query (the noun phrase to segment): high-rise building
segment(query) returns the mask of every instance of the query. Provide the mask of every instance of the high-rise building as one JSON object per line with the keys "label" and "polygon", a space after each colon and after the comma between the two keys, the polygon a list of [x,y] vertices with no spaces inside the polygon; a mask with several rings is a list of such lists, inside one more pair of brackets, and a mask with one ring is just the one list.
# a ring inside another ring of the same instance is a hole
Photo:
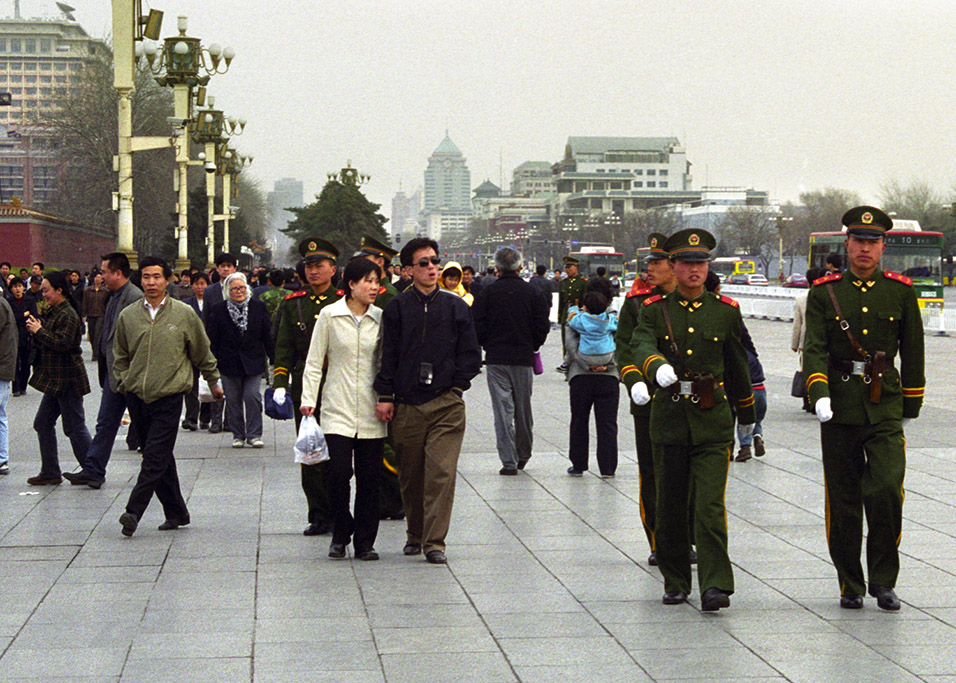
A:
{"label": "high-rise building", "polygon": [[515,197],[538,197],[552,194],[554,190],[554,184],[552,178],[552,163],[545,161],[525,161],[514,169],[511,187],[511,194]]}
{"label": "high-rise building", "polygon": [[18,17],[0,19],[0,92],[9,92],[12,98],[12,106],[0,107],[0,123],[13,124],[24,124],[54,108],[56,97],[64,94],[80,83],[85,68],[92,60],[105,60],[111,51],[104,41],[90,37],[78,23],[67,18],[45,19],[25,19]]}
{"label": "high-rise building", "polygon": [[424,173],[424,204],[422,222],[431,238],[457,244],[464,236],[471,213],[471,198],[470,173],[464,156],[446,132],[445,137],[429,158],[427,167]]}
{"label": "high-rise building", "polygon": [[283,178],[274,182],[274,189],[266,195],[270,219],[270,233],[268,237],[270,242],[273,246],[273,257],[277,263],[282,261],[285,254],[295,246],[292,239],[282,231],[296,216],[287,208],[298,208],[304,206],[304,189],[302,181],[292,178]]}
{"label": "high-rise building", "polygon": [[392,245],[399,248],[403,243],[412,237],[416,236],[420,229],[419,220],[421,205],[422,192],[420,188],[416,192],[408,196],[401,188],[392,199],[391,214],[388,226]]}

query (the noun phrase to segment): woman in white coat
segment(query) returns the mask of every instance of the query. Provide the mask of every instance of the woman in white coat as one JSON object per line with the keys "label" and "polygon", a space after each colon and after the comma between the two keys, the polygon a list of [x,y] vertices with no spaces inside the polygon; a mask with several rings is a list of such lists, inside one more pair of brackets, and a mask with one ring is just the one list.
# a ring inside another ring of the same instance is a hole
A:
{"label": "woman in white coat", "polygon": [[[303,387],[300,412],[304,415],[313,415],[324,376],[323,396],[329,398],[321,403],[319,420],[327,439],[330,459],[326,472],[326,483],[333,522],[333,534],[328,556],[334,558],[345,558],[347,545],[352,541],[355,557],[362,560],[379,560],[374,547],[379,521],[380,476],[387,425],[376,417],[377,396],[373,389],[373,381],[380,368],[382,348],[381,309],[372,305],[379,290],[380,270],[376,264],[364,257],[348,262],[341,282],[346,296],[321,310],[315,325],[303,376]],[[349,509],[353,457],[356,489],[354,518]]]}

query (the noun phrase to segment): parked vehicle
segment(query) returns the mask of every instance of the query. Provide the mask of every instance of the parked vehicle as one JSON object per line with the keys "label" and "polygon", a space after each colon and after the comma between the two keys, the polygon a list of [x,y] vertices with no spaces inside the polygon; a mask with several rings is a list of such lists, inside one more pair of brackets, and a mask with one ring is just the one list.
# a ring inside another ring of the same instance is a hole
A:
{"label": "parked vehicle", "polygon": [[746,274],[744,273],[731,274],[727,281],[728,284],[737,285],[767,286],[770,284],[764,275],[757,273]]}
{"label": "parked vehicle", "polygon": [[796,273],[794,273],[787,278],[782,284],[783,287],[788,288],[809,288],[809,283],[804,275]]}

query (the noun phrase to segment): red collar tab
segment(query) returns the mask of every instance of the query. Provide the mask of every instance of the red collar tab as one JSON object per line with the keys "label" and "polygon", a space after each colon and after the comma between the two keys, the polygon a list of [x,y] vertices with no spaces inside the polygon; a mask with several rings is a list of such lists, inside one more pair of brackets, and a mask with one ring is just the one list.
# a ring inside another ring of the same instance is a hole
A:
{"label": "red collar tab", "polygon": [[831,274],[824,276],[813,281],[813,285],[816,286],[826,284],[832,282],[839,281],[842,277],[842,273],[831,273]]}
{"label": "red collar tab", "polygon": [[883,271],[883,274],[886,278],[894,280],[908,286],[912,286],[913,282],[911,278],[891,271]]}

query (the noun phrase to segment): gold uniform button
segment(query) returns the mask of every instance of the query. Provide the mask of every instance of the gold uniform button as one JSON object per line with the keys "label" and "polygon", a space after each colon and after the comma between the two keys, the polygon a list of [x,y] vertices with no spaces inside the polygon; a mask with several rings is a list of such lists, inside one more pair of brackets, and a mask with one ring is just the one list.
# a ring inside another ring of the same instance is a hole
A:
{"label": "gold uniform button", "polygon": [[868,330],[867,329],[863,329],[862,332],[865,336],[866,335],[868,334]]}
{"label": "gold uniform button", "polygon": [[689,333],[694,333],[694,329],[693,327],[689,327],[688,330]]}
{"label": "gold uniform button", "polygon": [[894,321],[894,317],[892,316],[890,316],[889,319],[889,321]]}
{"label": "gold uniform button", "polygon": [[319,314],[315,314],[314,317],[316,320],[319,316]]}
{"label": "gold uniform button", "polygon": [[714,341],[716,342],[719,341],[718,337],[714,337]]}
{"label": "gold uniform button", "polygon": [[864,306],[862,309],[863,314],[868,312],[868,307]]}
{"label": "gold uniform button", "polygon": [[692,355],[693,351],[692,349],[687,349],[687,355]]}
{"label": "gold uniform button", "polygon": [[861,291],[864,292],[868,291],[867,290],[867,288],[865,287],[861,287]]}

